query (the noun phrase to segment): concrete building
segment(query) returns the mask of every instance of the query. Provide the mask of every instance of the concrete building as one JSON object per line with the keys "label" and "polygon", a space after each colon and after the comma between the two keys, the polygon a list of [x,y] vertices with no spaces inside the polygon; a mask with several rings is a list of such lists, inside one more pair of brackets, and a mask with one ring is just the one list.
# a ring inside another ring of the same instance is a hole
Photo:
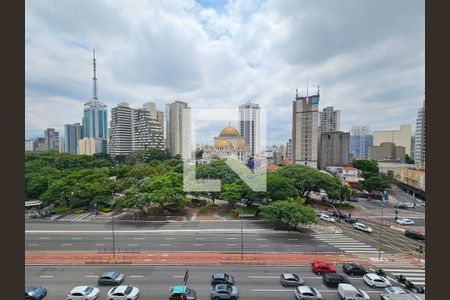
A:
{"label": "concrete building", "polygon": [[25,151],[34,151],[34,141],[30,139],[25,139]]}
{"label": "concrete building", "polygon": [[406,154],[411,155],[411,124],[401,125],[399,130],[381,131],[373,131],[373,146],[380,146],[384,142],[388,142],[395,143],[396,146],[403,146],[406,150]]}
{"label": "concrete building", "polygon": [[321,132],[338,131],[340,131],[340,110],[334,110],[332,106],[331,106],[324,108],[320,113],[320,124]]}
{"label": "concrete building", "polygon": [[179,101],[174,102],[166,105],[166,149],[173,155],[180,155],[184,159],[192,159],[191,138],[191,110],[187,103]]}
{"label": "concrete building", "polygon": [[341,131],[333,131],[329,132],[322,132],[321,137],[319,149],[320,149],[319,160],[319,166],[321,170],[325,170],[327,166],[345,166],[349,164],[349,147],[350,133],[346,133]]}
{"label": "concrete building", "polygon": [[40,152],[44,151],[48,151],[48,148],[46,144],[45,139],[41,137],[37,137],[34,141],[33,143],[34,145],[34,151]]}
{"label": "concrete building", "polygon": [[66,153],[65,150],[65,138],[60,138],[59,141],[59,153]]}
{"label": "concrete building", "polygon": [[55,131],[55,129],[53,128],[48,128],[44,131],[45,149],[47,151],[59,151],[59,132]]}
{"label": "concrete building", "polygon": [[245,143],[250,147],[252,156],[255,156],[260,153],[260,108],[258,104],[249,101],[244,104],[239,106],[239,130],[241,135],[244,139]]}
{"label": "concrete building", "polygon": [[82,127],[79,123],[75,123],[73,124],[65,124],[64,127],[64,133],[65,137],[64,139],[65,143],[64,150],[65,153],[76,154],[78,153],[78,148],[79,140],[83,138],[82,133]]}
{"label": "concrete building", "polygon": [[[91,100],[84,104],[84,108],[82,122],[82,137],[93,138],[99,140],[107,141],[108,134],[107,129],[107,109],[105,104],[98,100],[98,94],[96,72],[96,66],[95,51],[94,49],[93,66],[94,75],[93,80],[93,94]],[[105,149],[97,149],[97,151],[106,151],[106,147]],[[103,144],[105,142],[99,142]]]}
{"label": "concrete building", "polygon": [[388,161],[395,162],[395,161],[403,163],[405,162],[405,158],[406,150],[404,146],[398,146],[394,143],[390,142],[384,142],[379,146],[374,146],[370,147],[369,154],[369,159],[379,161]]}
{"label": "concrete building", "polygon": [[353,159],[368,159],[369,148],[373,145],[373,138],[371,134],[370,135],[370,130],[368,126],[353,126],[351,130],[350,139],[350,153]]}
{"label": "concrete building", "polygon": [[286,148],[284,144],[282,144],[279,146],[279,150],[281,154],[282,160],[286,159]]}
{"label": "concrete building", "polygon": [[287,160],[291,161],[292,163],[292,139],[289,139],[287,143],[286,144],[286,156]]}
{"label": "concrete building", "polygon": [[80,140],[79,141],[79,146],[78,144],[79,154],[82,155],[92,155],[99,152],[95,150],[97,149],[96,148],[97,140],[91,137],[89,138],[86,137]]}
{"label": "concrete building", "polygon": [[121,102],[115,107],[111,109],[111,117],[109,135],[108,149],[108,153],[112,156],[121,155],[127,155],[132,152],[132,114],[133,110],[129,106],[129,104],[125,102]]}
{"label": "concrete building", "polygon": [[393,175],[394,179],[405,184],[414,188],[422,191],[425,192],[425,171],[418,170],[410,167],[399,167],[394,170],[394,174]]}
{"label": "concrete building", "polygon": [[292,162],[296,164],[302,164],[317,168],[318,166],[318,152],[319,130],[318,128],[319,114],[318,108],[320,96],[318,91],[316,95],[300,97],[296,93],[296,97],[293,102],[292,133]]}
{"label": "concrete building", "polygon": [[425,101],[424,99],[423,105],[418,111],[418,116],[416,122],[415,142],[414,151],[414,163],[417,165],[421,165],[425,164],[425,129]]}

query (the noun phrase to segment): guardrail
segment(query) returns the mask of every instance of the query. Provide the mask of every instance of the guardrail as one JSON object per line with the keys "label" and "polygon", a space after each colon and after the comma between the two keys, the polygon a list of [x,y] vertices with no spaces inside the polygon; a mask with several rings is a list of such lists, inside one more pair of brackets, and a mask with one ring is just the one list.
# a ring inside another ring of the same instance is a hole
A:
{"label": "guardrail", "polygon": [[86,258],[85,260],[85,264],[89,265],[90,264],[131,264],[131,259],[127,257],[119,257],[117,258]]}
{"label": "guardrail", "polygon": [[141,251],[139,247],[134,247],[128,248],[130,247],[126,247],[124,248],[98,248],[97,252],[100,253],[137,253],[141,253]]}

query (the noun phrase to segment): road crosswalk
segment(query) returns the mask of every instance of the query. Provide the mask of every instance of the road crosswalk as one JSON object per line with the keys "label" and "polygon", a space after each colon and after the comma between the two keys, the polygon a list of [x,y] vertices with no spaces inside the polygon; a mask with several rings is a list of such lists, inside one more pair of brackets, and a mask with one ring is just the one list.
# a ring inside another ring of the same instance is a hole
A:
{"label": "road crosswalk", "polygon": [[[328,234],[315,234],[311,235],[316,239],[331,245],[347,253],[363,254],[378,253],[378,250],[372,246],[366,244],[353,238],[347,236],[341,233],[332,233]],[[381,253],[385,253],[382,250]]]}
{"label": "road crosswalk", "polygon": [[[406,277],[407,280],[411,281],[414,285],[421,286],[425,286],[425,269],[382,269],[386,272],[388,272],[395,276],[398,276],[402,274]],[[391,280],[393,279],[392,277]]]}
{"label": "road crosswalk", "polygon": [[86,212],[88,213],[74,214],[70,214],[63,217],[58,220],[71,221],[76,221],[93,220],[94,218],[94,213],[92,212]]}

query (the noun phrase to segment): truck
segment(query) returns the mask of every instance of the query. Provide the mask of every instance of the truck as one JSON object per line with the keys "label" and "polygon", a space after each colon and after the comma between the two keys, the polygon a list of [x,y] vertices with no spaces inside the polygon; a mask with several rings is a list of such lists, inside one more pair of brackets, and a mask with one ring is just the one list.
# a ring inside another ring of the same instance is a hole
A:
{"label": "truck", "polygon": [[341,282],[338,286],[338,292],[342,300],[369,300],[370,298],[367,293],[357,288],[350,284],[342,283]]}

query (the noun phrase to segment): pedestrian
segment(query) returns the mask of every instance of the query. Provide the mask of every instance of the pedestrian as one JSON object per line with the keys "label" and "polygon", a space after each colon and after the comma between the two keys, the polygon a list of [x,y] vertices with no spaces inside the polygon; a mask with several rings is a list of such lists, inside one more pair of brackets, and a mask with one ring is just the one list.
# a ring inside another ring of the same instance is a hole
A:
{"label": "pedestrian", "polygon": [[349,218],[351,218],[351,213],[349,211]]}

